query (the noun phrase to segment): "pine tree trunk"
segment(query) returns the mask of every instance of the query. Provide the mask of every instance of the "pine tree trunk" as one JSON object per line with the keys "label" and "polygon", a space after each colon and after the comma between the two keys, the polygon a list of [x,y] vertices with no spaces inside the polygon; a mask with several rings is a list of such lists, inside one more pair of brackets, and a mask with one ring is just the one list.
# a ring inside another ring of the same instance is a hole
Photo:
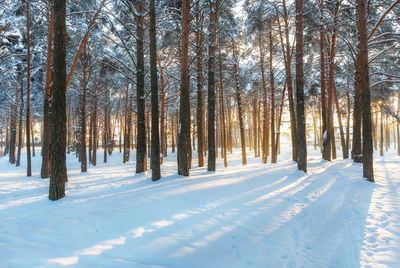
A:
{"label": "pine tree trunk", "polygon": [[30,82],[31,78],[30,47],[30,8],[29,6],[30,0],[26,1],[27,9],[26,17],[27,21],[27,98],[26,119],[26,136],[27,158],[27,175],[28,177],[32,176],[31,157],[31,141],[30,137],[31,133],[30,112]]}
{"label": "pine tree trunk", "polygon": [[238,58],[236,45],[237,44],[233,43],[234,47],[233,48],[234,70],[235,82],[235,94],[238,107],[239,126],[240,128],[241,149],[242,153],[242,164],[245,165],[247,164],[246,153],[245,132],[244,128],[243,115],[243,110],[241,97],[240,93],[239,76],[239,60]]}
{"label": "pine tree trunk", "polygon": [[[400,156],[400,124],[398,120],[397,123],[397,155]],[[397,94],[398,103],[397,108],[398,106],[397,113],[400,114],[400,93]]]}
{"label": "pine tree trunk", "polygon": [[189,57],[188,53],[189,45],[190,23],[190,0],[182,0],[182,32],[181,47],[180,68],[181,74],[180,97],[179,119],[178,136],[178,153],[177,157],[178,163],[178,175],[189,176],[190,160],[190,153],[191,149],[190,142],[190,88],[189,65]]}
{"label": "pine tree trunk", "polygon": [[145,111],[145,103],[144,88],[145,84],[144,55],[144,15],[141,13],[144,13],[144,7],[143,9],[144,1],[142,0],[136,4],[136,10],[140,13],[136,18],[137,25],[136,32],[136,40],[137,74],[136,72],[137,82],[136,84],[137,88],[137,92],[136,96],[137,100],[137,134],[136,157],[136,173],[140,173],[147,170],[146,140],[146,134]]}
{"label": "pine tree trunk", "polygon": [[320,20],[321,25],[320,26],[320,74],[321,96],[322,130],[322,159],[330,161],[331,159],[331,144],[328,138],[328,123],[326,95],[326,89],[325,66],[325,46],[324,37],[323,12],[324,4],[323,0],[321,0],[320,5],[320,11],[321,15]]}
{"label": "pine tree trunk", "polygon": [[47,51],[46,76],[44,94],[43,123],[42,146],[42,151],[41,174],[41,178],[50,178],[50,148],[51,142],[50,109],[50,101],[52,94],[53,73],[51,69],[52,65],[53,45],[54,23],[54,12],[53,8],[54,4],[54,0],[51,0],[48,8],[49,10],[49,16]]}
{"label": "pine tree trunk", "polygon": [[[151,157],[152,177],[152,181],[159,180],[161,176],[160,167],[160,147],[159,128],[158,93],[157,60],[157,56],[156,21],[155,4],[155,0],[150,0],[150,28],[149,32],[150,40],[150,61],[151,83],[151,148]],[[164,124],[163,122],[160,123]]]}
{"label": "pine tree trunk", "polygon": [[208,112],[207,116],[208,122],[208,160],[207,171],[216,171],[216,146],[215,123],[215,88],[216,90],[215,81],[215,62],[216,38],[217,16],[217,6],[216,1],[210,1],[210,8],[209,29],[209,37],[208,44],[209,42],[208,53]]}
{"label": "pine tree trunk", "polygon": [[297,162],[297,144],[298,146],[297,137],[296,114],[294,108],[293,86],[292,82],[291,63],[292,55],[290,46],[289,25],[289,17],[287,11],[286,5],[286,1],[282,0],[283,8],[283,13],[285,28],[286,50],[286,62],[285,60],[286,68],[286,76],[288,91],[289,108],[290,116],[290,124],[292,144],[292,160]]}
{"label": "pine tree trunk", "polygon": [[53,93],[51,115],[51,126],[55,126],[51,128],[51,169],[50,176],[49,199],[56,200],[65,196],[65,183],[67,180],[66,157],[66,43],[66,0],[56,0],[54,6],[54,15],[55,19],[54,28],[54,51],[53,58],[54,76]]}
{"label": "pine tree trunk", "polygon": [[30,125],[31,133],[32,149],[32,156],[35,157],[35,147],[34,134],[33,125],[34,123],[32,119],[32,113],[30,113]]}
{"label": "pine tree trunk", "polygon": [[97,123],[97,113],[98,99],[97,94],[98,90],[97,77],[95,78],[94,87],[94,99],[93,118],[93,146],[92,165],[95,166],[96,166],[97,162],[97,148],[98,144]]}
{"label": "pine tree trunk", "polygon": [[80,114],[80,152],[81,168],[81,172],[87,172],[87,165],[86,142],[86,100],[87,90],[88,76],[87,71],[88,65],[88,61],[86,49],[86,44],[83,49],[82,58],[82,81],[81,79],[82,87],[81,109]]}
{"label": "pine tree trunk", "polygon": [[361,163],[362,161],[361,132],[362,121],[361,114],[362,116],[361,106],[361,95],[360,72],[360,61],[359,56],[357,53],[356,58],[354,65],[355,65],[355,74],[354,97],[353,120],[353,128],[352,126],[353,131],[352,148],[351,153],[353,161],[356,162]]}
{"label": "pine tree trunk", "polygon": [[273,61],[273,42],[271,21],[269,24],[269,49],[270,55],[269,59],[270,67],[270,71],[271,103],[271,163],[276,163],[277,161],[277,151],[275,141],[275,88],[274,82]]}
{"label": "pine tree trunk", "polygon": [[267,116],[268,111],[267,106],[267,94],[265,77],[264,62],[264,52],[263,43],[261,38],[261,34],[258,34],[258,42],[260,57],[260,65],[261,71],[262,85],[264,97],[263,101],[263,128],[262,135],[263,133],[262,144],[262,159],[263,163],[267,163],[268,153],[267,155],[266,149],[267,151],[266,145],[267,135],[267,128],[268,128],[267,124],[267,120],[268,114]]}
{"label": "pine tree trunk", "polygon": [[307,172],[307,153],[306,134],[306,130],[304,108],[305,104],[304,93],[304,84],[303,61],[303,0],[296,0],[296,95],[297,129],[298,155],[297,159],[298,163],[298,169]]}
{"label": "pine tree trunk", "polygon": [[334,87],[334,93],[336,110],[339,124],[340,136],[341,141],[342,153],[343,159],[347,159],[348,157],[346,149],[345,135],[344,133],[342,121],[340,112],[340,108],[339,105],[336,91],[336,87]]}
{"label": "pine tree trunk", "polygon": [[350,127],[350,121],[351,107],[349,91],[350,83],[350,76],[348,76],[347,90],[346,92],[347,110],[347,117],[346,134],[346,149],[345,147],[347,158],[349,157],[349,153]]}
{"label": "pine tree trunk", "polygon": [[[203,50],[203,34],[201,30],[202,28],[202,24],[203,20],[200,16],[200,12],[198,12],[196,16],[196,24],[197,28],[195,33],[196,47],[196,70],[197,75],[196,79],[197,85],[197,108],[196,112],[197,134],[197,140],[198,164],[199,168],[204,166],[204,148],[203,144],[204,140],[203,125],[204,120],[203,89],[203,68],[202,64]],[[199,2],[196,2],[196,9],[199,10]]]}
{"label": "pine tree trunk", "polygon": [[[16,166],[20,166],[21,152],[21,150],[23,146],[23,113],[24,107],[23,88],[22,82],[21,80],[20,92],[19,97],[20,95],[20,105],[19,114],[18,133],[18,142],[17,153]],[[21,78],[17,79],[20,80],[20,79]]]}
{"label": "pine tree trunk", "polygon": [[358,49],[360,69],[360,83],[362,107],[362,128],[363,150],[362,156],[363,162],[363,177],[372,182],[374,182],[373,165],[373,146],[372,142],[371,119],[371,98],[369,81],[368,46],[368,39],[366,15],[366,0],[357,0],[357,5],[356,10],[358,22],[357,23],[358,32],[359,36]]}

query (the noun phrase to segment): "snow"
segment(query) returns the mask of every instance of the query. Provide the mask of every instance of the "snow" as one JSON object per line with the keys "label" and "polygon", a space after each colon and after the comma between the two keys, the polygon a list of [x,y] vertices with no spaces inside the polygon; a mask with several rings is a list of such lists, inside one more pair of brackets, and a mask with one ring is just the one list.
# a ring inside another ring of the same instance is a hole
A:
{"label": "snow", "polygon": [[67,155],[69,181],[65,198],[55,202],[48,200],[48,179],[39,179],[40,156],[33,157],[33,178],[25,177],[25,155],[20,167],[11,166],[5,157],[0,157],[0,267],[58,267],[71,265],[81,267],[357,267],[400,267],[400,159],[393,150],[375,159],[375,184],[362,180],[362,165],[348,160],[322,161],[319,152],[309,147],[308,174],[297,171],[296,164],[290,161],[290,147],[284,151],[277,164],[260,165],[260,159],[255,159],[252,152],[248,152],[248,165],[242,167],[240,150],[236,150],[228,159],[229,168],[224,168],[222,159],[217,160],[217,173],[206,172],[206,168],[198,168],[195,158],[190,177],[177,176],[176,153],[169,152],[162,170],[163,177],[157,182],[151,182],[151,172],[135,175],[135,161],[122,165],[122,154],[115,150],[106,164],[100,163],[95,167],[89,166],[87,174],[80,173],[80,166],[74,155]]}

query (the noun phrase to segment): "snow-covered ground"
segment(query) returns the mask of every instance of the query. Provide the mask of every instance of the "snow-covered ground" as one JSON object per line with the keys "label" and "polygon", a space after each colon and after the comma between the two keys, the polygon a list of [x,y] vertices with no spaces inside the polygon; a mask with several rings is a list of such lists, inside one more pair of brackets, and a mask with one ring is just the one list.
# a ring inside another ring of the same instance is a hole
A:
{"label": "snow-covered ground", "polygon": [[58,267],[65,265],[84,267],[358,267],[400,267],[400,159],[393,150],[383,157],[375,156],[376,184],[361,180],[362,166],[349,160],[321,161],[320,153],[309,147],[309,173],[305,174],[297,170],[288,152],[281,154],[278,165],[264,165],[248,151],[248,165],[242,167],[240,151],[235,151],[228,159],[229,168],[224,168],[219,158],[216,173],[207,172],[205,168],[198,168],[194,159],[190,178],[176,175],[176,154],[170,153],[162,169],[162,179],[156,183],[150,180],[150,172],[135,176],[135,161],[122,165],[122,155],[116,150],[107,164],[102,164],[102,151],[98,155],[98,167],[89,167],[87,173],[81,175],[79,163],[73,155],[68,155],[68,181],[66,197],[56,202],[48,200],[48,179],[39,179],[40,156],[33,157],[33,177],[25,178],[25,155],[20,168],[9,165],[6,157],[0,157],[0,267]]}

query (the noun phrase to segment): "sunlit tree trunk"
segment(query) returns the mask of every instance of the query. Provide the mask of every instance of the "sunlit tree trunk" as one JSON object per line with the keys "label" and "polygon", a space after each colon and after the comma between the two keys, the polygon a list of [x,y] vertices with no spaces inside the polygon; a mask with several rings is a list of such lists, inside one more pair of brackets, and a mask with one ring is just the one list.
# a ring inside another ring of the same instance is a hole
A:
{"label": "sunlit tree trunk", "polygon": [[208,53],[208,96],[208,115],[207,113],[208,126],[207,130],[208,134],[208,160],[207,171],[216,171],[216,151],[215,118],[215,91],[216,87],[215,82],[215,62],[216,38],[217,16],[217,1],[210,1],[210,6],[209,29],[209,37],[208,44],[209,42]]}
{"label": "sunlit tree trunk", "polygon": [[147,170],[146,140],[145,98],[144,93],[145,80],[144,57],[144,11],[144,0],[142,0],[136,4],[136,9],[138,13],[136,16],[136,21],[137,25],[136,32],[136,56],[137,74],[136,72],[137,82],[136,84],[137,88],[136,96],[137,102],[137,135],[136,158],[136,173],[140,173]]}
{"label": "sunlit tree trunk", "polygon": [[66,46],[67,42],[66,37],[66,0],[57,0],[54,4],[54,15],[55,19],[54,26],[54,51],[53,58],[54,76],[53,93],[51,113],[51,125],[56,127],[52,127],[51,132],[51,169],[50,176],[49,199],[56,200],[65,196],[65,183],[67,180],[66,157],[66,75]]}
{"label": "sunlit tree trunk", "polygon": [[305,104],[304,91],[304,83],[303,60],[303,0],[296,0],[296,95],[297,129],[298,155],[297,159],[298,163],[298,169],[307,172],[307,153],[306,134],[306,130],[304,108]]}
{"label": "sunlit tree trunk", "polygon": [[233,53],[234,65],[235,87],[235,92],[236,100],[238,107],[239,126],[240,128],[241,149],[242,153],[242,164],[245,165],[247,164],[246,153],[245,132],[244,127],[243,112],[242,101],[240,92],[239,77],[239,62],[237,48],[234,40],[233,45]]}
{"label": "sunlit tree trunk", "polygon": [[359,37],[358,50],[360,69],[360,86],[361,90],[362,112],[362,128],[363,150],[362,156],[363,166],[363,177],[372,182],[374,182],[373,165],[373,146],[372,142],[371,119],[371,97],[369,80],[368,47],[368,39],[366,15],[366,0],[357,0],[357,4],[356,11],[358,20],[357,25]]}
{"label": "sunlit tree trunk", "polygon": [[150,62],[151,84],[151,155],[152,181],[159,180],[161,176],[160,165],[160,149],[159,126],[159,116],[158,93],[157,60],[156,18],[155,5],[155,0],[150,0],[149,9],[150,7],[150,29],[149,33],[150,37]]}

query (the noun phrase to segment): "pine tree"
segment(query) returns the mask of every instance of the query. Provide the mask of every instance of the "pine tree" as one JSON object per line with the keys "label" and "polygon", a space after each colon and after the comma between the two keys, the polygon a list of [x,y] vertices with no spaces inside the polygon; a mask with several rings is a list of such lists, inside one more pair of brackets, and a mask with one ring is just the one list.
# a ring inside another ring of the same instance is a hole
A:
{"label": "pine tree", "polygon": [[51,126],[53,126],[51,130],[51,171],[50,176],[49,199],[52,200],[56,200],[65,196],[65,183],[67,180],[66,157],[66,75],[66,6],[66,0],[56,0],[54,6],[54,14],[55,18],[54,25],[54,52],[53,56],[54,76],[53,95],[51,113]]}

